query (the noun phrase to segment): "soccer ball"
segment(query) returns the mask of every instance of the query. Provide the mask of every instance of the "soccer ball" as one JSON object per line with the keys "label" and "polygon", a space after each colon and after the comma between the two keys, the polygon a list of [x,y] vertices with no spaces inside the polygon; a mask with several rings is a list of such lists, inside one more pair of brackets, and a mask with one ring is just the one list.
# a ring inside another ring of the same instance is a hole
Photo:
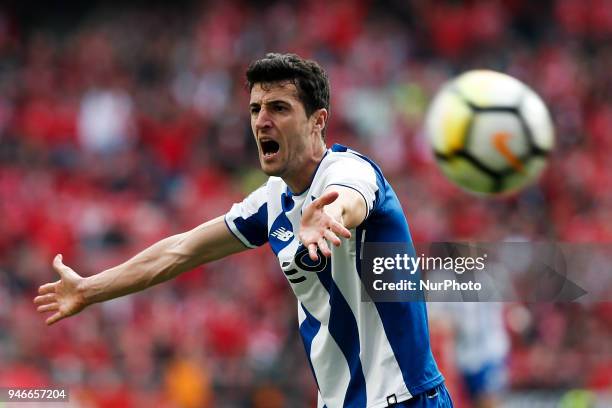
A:
{"label": "soccer ball", "polygon": [[425,122],[425,131],[431,144],[437,163],[448,178],[462,188],[471,192],[486,194],[513,192],[535,181],[545,167],[548,155],[554,145],[554,131],[548,110],[536,93],[523,83],[508,75],[488,70],[473,70],[465,73],[445,84],[435,97],[428,111]]}

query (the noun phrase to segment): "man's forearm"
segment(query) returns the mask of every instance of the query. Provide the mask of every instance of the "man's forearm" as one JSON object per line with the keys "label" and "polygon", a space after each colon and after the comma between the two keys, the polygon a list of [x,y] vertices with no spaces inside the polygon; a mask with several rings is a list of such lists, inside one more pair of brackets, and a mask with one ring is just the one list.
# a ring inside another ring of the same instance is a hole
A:
{"label": "man's forearm", "polygon": [[221,216],[190,231],[163,239],[122,264],[87,278],[82,281],[80,289],[86,304],[100,302],[143,290],[147,288],[170,279],[203,263],[217,259],[246,248],[230,235]]}
{"label": "man's forearm", "polygon": [[366,207],[364,199],[359,193],[352,189],[334,185],[325,191],[338,191],[340,194],[337,200],[326,206],[325,207],[325,212],[335,220],[339,222],[347,228],[350,229],[354,228],[360,224],[364,219],[366,215]]}
{"label": "man's forearm", "polygon": [[80,289],[87,304],[100,302],[143,290],[149,287],[172,278],[184,271],[180,263],[176,262],[177,258],[170,249],[180,240],[182,234],[169,237],[153,245],[122,264],[104,271],[100,273],[84,279]]}

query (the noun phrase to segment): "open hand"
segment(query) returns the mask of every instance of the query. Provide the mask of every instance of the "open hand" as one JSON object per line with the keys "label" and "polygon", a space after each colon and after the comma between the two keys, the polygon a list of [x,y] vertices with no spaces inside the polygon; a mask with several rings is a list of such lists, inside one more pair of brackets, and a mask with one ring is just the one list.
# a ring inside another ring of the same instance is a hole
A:
{"label": "open hand", "polygon": [[339,194],[337,191],[329,191],[314,201],[304,210],[302,215],[299,236],[301,243],[308,248],[309,256],[313,261],[318,261],[317,248],[327,257],[331,256],[331,251],[328,245],[327,240],[336,246],[340,246],[341,241],[338,235],[345,238],[350,238],[352,233],[340,222],[341,218],[341,213],[337,214],[334,218],[334,214],[328,214],[324,207],[332,203],[338,198]]}
{"label": "open hand", "polygon": [[62,263],[62,255],[58,254],[53,261],[53,269],[60,275],[60,280],[40,286],[38,291],[39,295],[34,299],[34,303],[38,306],[37,311],[41,313],[48,312],[56,312],[46,320],[46,325],[51,325],[64,318],[68,317],[77,313],[84,309],[87,305],[83,296],[79,290],[79,285],[84,278],[80,276],[73,270]]}

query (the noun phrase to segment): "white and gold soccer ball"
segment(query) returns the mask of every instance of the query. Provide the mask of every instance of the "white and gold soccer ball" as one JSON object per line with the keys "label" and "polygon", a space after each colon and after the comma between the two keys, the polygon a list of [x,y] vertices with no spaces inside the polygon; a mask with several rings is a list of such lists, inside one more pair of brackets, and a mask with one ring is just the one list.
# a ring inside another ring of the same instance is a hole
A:
{"label": "white and gold soccer ball", "polygon": [[471,192],[486,194],[513,192],[536,181],[546,165],[548,156],[554,144],[554,132],[548,109],[538,95],[526,85],[513,77],[498,72],[486,70],[473,70],[465,73],[445,84],[432,101],[425,120],[425,130],[434,152],[437,163],[448,178],[462,188]]}

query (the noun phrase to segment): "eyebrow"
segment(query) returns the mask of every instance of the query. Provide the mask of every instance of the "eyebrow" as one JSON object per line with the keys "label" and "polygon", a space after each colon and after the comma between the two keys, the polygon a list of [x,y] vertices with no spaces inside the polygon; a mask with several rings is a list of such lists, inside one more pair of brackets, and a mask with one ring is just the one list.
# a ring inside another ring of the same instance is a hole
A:
{"label": "eyebrow", "polygon": [[[290,106],[292,105],[288,102],[284,100],[280,99],[273,99],[275,100],[266,101],[263,105],[267,105],[284,104]],[[254,107],[258,107],[261,106],[261,104],[257,102],[251,102],[249,105],[250,108]]]}

